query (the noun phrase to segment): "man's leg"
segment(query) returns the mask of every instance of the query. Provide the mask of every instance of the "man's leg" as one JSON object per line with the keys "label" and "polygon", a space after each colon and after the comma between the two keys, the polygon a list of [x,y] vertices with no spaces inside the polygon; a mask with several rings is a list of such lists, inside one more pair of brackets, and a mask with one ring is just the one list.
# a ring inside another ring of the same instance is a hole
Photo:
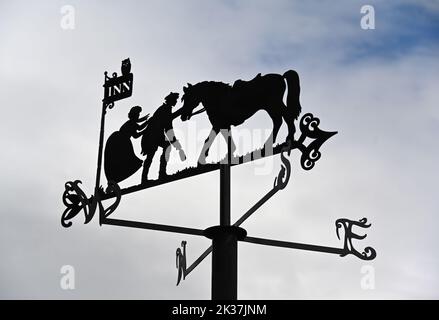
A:
{"label": "man's leg", "polygon": [[156,148],[152,148],[147,152],[146,157],[143,164],[142,181],[142,183],[144,183],[148,180],[148,176],[149,170],[153,160],[154,155],[158,148],[158,146],[154,147]]}
{"label": "man's leg", "polygon": [[166,166],[169,159],[171,150],[171,145],[168,143],[164,143],[166,144],[162,144],[163,151],[160,159],[160,163],[159,178],[165,177],[167,175],[166,172]]}

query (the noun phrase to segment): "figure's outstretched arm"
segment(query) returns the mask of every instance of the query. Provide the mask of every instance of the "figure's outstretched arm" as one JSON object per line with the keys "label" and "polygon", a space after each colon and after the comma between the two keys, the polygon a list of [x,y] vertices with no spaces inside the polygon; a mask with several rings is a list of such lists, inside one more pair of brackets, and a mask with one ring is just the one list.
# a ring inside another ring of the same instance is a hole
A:
{"label": "figure's outstretched arm", "polygon": [[183,107],[179,109],[173,113],[172,114],[172,120],[178,117],[182,114],[183,110]]}
{"label": "figure's outstretched arm", "polygon": [[[149,119],[149,113],[143,117],[139,118],[136,122],[138,124],[137,126],[137,131],[139,131],[143,129],[148,125]],[[140,124],[138,123],[142,122],[144,123]]]}
{"label": "figure's outstretched arm", "polygon": [[146,127],[147,127],[148,123],[148,121],[147,120],[144,124],[140,125],[137,126],[136,131],[132,136],[132,137],[136,139],[143,135],[144,132]]}
{"label": "figure's outstretched arm", "polygon": [[146,120],[145,122],[137,126],[137,131],[138,131],[142,130],[146,128],[149,122],[149,120]]}
{"label": "figure's outstretched arm", "polygon": [[148,120],[148,119],[150,115],[149,113],[145,115],[145,116],[138,119],[138,122],[140,122]]}

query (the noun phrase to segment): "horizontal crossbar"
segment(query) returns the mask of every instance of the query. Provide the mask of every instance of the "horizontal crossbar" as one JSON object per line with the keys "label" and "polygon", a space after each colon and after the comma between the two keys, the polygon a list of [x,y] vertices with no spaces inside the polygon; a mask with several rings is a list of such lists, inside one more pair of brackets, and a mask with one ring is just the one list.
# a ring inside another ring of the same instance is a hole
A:
{"label": "horizontal crossbar", "polygon": [[192,228],[183,227],[167,225],[142,222],[123,220],[108,218],[103,218],[102,224],[118,226],[133,228],[145,229],[161,231],[177,233],[193,235],[204,236],[204,230]]}
{"label": "horizontal crossbar", "polygon": [[[279,247],[295,249],[311,251],[328,253],[341,255],[345,253],[343,249],[323,246],[314,245],[297,243],[266,239],[251,237],[247,237],[240,241],[251,243]],[[209,246],[200,257],[196,260],[187,268],[186,272],[186,276],[192,272],[212,251],[212,246]],[[234,224],[239,225],[238,222]]]}
{"label": "horizontal crossbar", "polygon": [[330,247],[315,245],[299,243],[290,242],[275,240],[266,239],[253,237],[246,237],[241,241],[256,244],[272,246],[279,247],[302,250],[322,252],[341,255],[346,253],[343,249],[339,248]]}

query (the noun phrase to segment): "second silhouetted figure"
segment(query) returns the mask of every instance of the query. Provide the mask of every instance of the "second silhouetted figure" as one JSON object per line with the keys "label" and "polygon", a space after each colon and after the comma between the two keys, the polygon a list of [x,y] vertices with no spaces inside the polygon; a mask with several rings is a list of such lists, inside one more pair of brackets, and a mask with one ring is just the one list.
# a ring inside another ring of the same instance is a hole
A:
{"label": "second silhouetted figure", "polygon": [[172,124],[173,119],[179,116],[181,112],[181,109],[174,113],[172,113],[172,107],[176,105],[179,95],[178,93],[171,93],[165,98],[165,101],[155,112],[148,122],[148,126],[143,132],[141,143],[142,151],[142,155],[146,155],[143,165],[142,179],[142,183],[145,183],[148,179],[148,174],[154,155],[160,146],[163,150],[160,160],[159,178],[162,178],[166,176],[166,166],[171,150],[171,145],[175,147],[179,152],[181,160],[184,161],[186,156],[179,142],[175,136]]}

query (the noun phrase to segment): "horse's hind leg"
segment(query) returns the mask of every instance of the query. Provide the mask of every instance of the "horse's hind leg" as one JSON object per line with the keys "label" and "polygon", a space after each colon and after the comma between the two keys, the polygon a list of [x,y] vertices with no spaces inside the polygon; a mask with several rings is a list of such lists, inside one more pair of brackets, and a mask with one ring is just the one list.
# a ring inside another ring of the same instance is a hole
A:
{"label": "horse's hind leg", "polygon": [[279,107],[282,113],[282,116],[284,120],[288,127],[288,132],[287,141],[294,141],[294,136],[296,129],[294,123],[294,117],[292,114],[284,104],[282,102],[282,106]]}
{"label": "horse's hind leg", "polygon": [[271,109],[267,110],[267,111],[273,122],[273,128],[272,132],[265,143],[264,146],[271,145],[269,144],[273,145],[275,142],[279,131],[282,124],[282,114],[279,110]]}

